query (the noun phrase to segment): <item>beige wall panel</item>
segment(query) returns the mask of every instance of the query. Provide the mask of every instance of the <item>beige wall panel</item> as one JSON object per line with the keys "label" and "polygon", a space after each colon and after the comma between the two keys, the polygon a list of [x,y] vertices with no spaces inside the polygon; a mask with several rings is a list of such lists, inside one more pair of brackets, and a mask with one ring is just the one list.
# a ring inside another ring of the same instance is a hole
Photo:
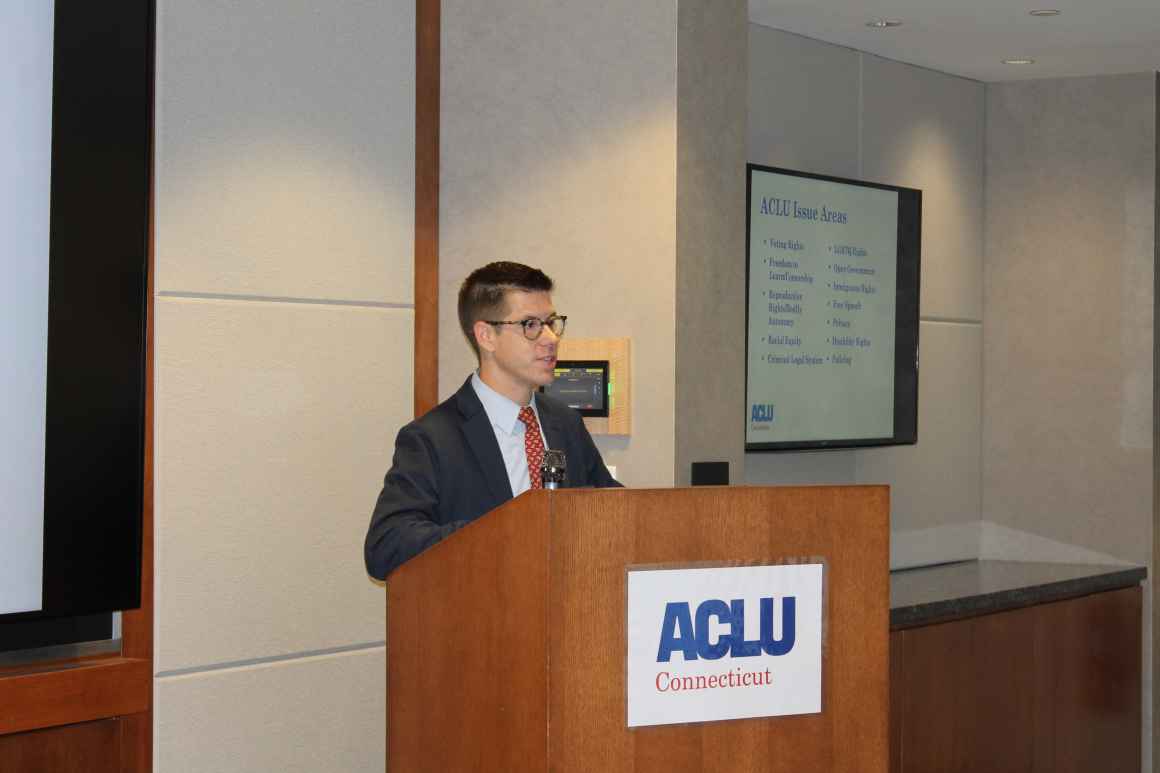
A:
{"label": "beige wall panel", "polygon": [[248,0],[244,2],[161,2],[158,8],[156,171],[156,289],[163,291],[412,303],[411,259],[414,210],[414,2],[349,0],[324,5],[304,0]]}
{"label": "beige wall panel", "polygon": [[859,128],[859,52],[755,24],[749,24],[749,87],[748,158],[750,162],[816,173],[853,177],[858,176]]}
{"label": "beige wall panel", "polygon": [[[1092,550],[1070,543],[1064,543],[1026,532],[1018,531],[984,520],[980,525],[980,558],[998,560],[1036,561],[1060,563],[1137,566],[1135,562]],[[1146,595],[1149,583],[1145,581]]]}
{"label": "beige wall panel", "polygon": [[747,91],[747,5],[739,0],[689,0],[679,3],[677,172],[676,341],[676,425],[675,477],[677,485],[688,485],[694,461],[729,461],[733,480],[741,478],[744,444],[739,432],[744,420],[745,306],[739,301],[745,294],[745,183]]}
{"label": "beige wall panel", "polygon": [[924,566],[957,561],[976,560],[981,557],[980,545],[985,525],[978,520],[924,528],[892,530],[890,537],[890,566],[892,570]]}
{"label": "beige wall panel", "polygon": [[[854,177],[858,175],[859,123],[859,54],[847,48],[824,43],[760,25],[749,24],[749,48],[748,161],[809,172]],[[855,479],[855,456],[846,450],[809,453],[746,453],[743,471],[731,471],[733,481],[757,485],[778,485],[808,483],[849,484]],[[744,448],[744,415],[734,423],[738,441]],[[744,395],[744,360],[734,377]],[[744,346],[744,320],[738,336]],[[741,304],[744,290],[736,303]]]}
{"label": "beige wall panel", "polygon": [[395,431],[410,418],[412,316],[411,311],[307,304],[161,299],[157,302],[156,407],[156,667],[159,672],[383,640],[384,634],[383,591],[364,574],[362,543],[369,516],[391,456]]}
{"label": "beige wall panel", "polygon": [[[753,24],[750,28],[749,160],[756,162],[854,178],[859,177],[924,189],[922,317],[976,321],[981,319],[983,93],[981,85]],[[789,454],[746,454],[744,481],[753,484],[891,482],[896,534],[904,535],[899,561],[922,556],[974,557],[978,555],[980,407],[980,338],[978,325],[922,325],[923,370],[920,386],[920,447]],[[955,415],[942,415],[950,405]]]}
{"label": "beige wall panel", "polygon": [[155,768],[158,773],[379,773],[385,769],[385,651],[377,648],[157,679],[155,686]]}
{"label": "beige wall panel", "polygon": [[921,314],[923,318],[982,321],[982,259],[984,87],[981,83],[863,54],[862,176],[869,180],[921,189],[923,193]]}
{"label": "beige wall panel", "polygon": [[983,511],[986,519],[1004,527],[1139,563],[1149,561],[1152,512],[1152,355],[1155,170],[1154,79],[1152,74],[1032,82],[988,86],[987,106],[988,188],[984,344]]}
{"label": "beige wall panel", "polygon": [[920,532],[928,536],[937,534],[926,530],[938,527],[970,526],[965,530],[941,532],[945,539],[937,543],[927,539],[915,544],[915,555],[899,550],[891,557],[895,564],[929,563],[979,557],[978,522],[980,515],[981,374],[982,330],[980,325],[926,322],[920,324],[919,436],[917,445],[868,449],[856,451],[857,483],[891,485],[891,532]]}
{"label": "beige wall panel", "polygon": [[675,349],[676,4],[672,3],[576,3],[509,0],[492,3],[443,1],[440,226],[440,395],[444,398],[460,386],[476,362],[458,328],[455,309],[457,288],[470,270],[496,259],[513,259],[543,268],[557,282],[556,307],[569,317],[568,334],[584,338],[627,337],[633,341],[634,425],[631,438],[596,438],[607,463],[617,466],[620,479],[635,487],[673,484]]}
{"label": "beige wall panel", "polygon": [[[989,523],[983,545],[991,556],[1024,549],[1039,559],[1091,555],[1148,565],[1152,560],[1153,516],[1154,285],[1156,180],[1155,74],[1143,74],[988,85],[987,90],[987,182],[984,351],[983,510]],[[1144,769],[1152,768],[1152,593],[1145,597],[1144,665]]]}
{"label": "beige wall panel", "polygon": [[834,451],[828,450],[802,453],[766,452],[745,454],[745,466],[743,480],[736,480],[735,474],[733,482],[755,485],[796,485],[807,484],[848,485],[856,480],[856,457],[853,451]]}

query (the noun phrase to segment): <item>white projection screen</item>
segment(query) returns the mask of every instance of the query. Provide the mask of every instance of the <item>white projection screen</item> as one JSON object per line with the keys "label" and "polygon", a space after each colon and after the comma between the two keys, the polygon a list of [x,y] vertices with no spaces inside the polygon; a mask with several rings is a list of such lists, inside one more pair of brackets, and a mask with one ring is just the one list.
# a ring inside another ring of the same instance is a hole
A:
{"label": "white projection screen", "polygon": [[4,386],[4,399],[0,401],[0,490],[4,498],[0,519],[0,614],[40,610],[42,603],[44,476],[46,400],[53,53],[53,3],[42,0],[8,0],[0,5],[0,50],[5,51],[5,67],[0,69],[0,241],[3,251],[4,278],[0,283],[0,381]]}
{"label": "white projection screen", "polygon": [[45,383],[48,366],[49,284],[49,201],[52,153],[52,4],[41,0],[19,0],[0,4],[0,49],[7,52],[7,66],[0,69],[0,220],[6,277],[0,283],[0,381],[5,387],[5,399],[0,400],[0,491],[6,499],[0,544],[0,614],[37,611],[41,606],[44,527],[44,451]]}
{"label": "white projection screen", "polygon": [[749,210],[747,216],[746,452],[855,447],[914,443],[917,439],[917,364],[920,248],[921,242],[921,191],[869,181],[853,180],[748,164]]}
{"label": "white projection screen", "polygon": [[144,476],[149,244],[155,8],[152,0],[121,0],[113,4],[35,0],[0,0],[0,40],[6,65],[0,73],[0,303],[0,623],[0,653],[106,636],[108,614],[140,605]]}

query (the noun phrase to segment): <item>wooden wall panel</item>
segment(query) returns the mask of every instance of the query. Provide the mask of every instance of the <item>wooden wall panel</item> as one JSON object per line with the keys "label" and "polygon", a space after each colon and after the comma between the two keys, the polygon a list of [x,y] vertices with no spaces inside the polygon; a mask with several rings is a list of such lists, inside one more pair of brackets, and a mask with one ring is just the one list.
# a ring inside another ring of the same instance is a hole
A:
{"label": "wooden wall panel", "polygon": [[890,724],[889,737],[889,770],[893,773],[898,773],[902,769],[901,750],[901,740],[903,736],[903,714],[896,686],[900,684],[905,673],[902,667],[905,657],[905,640],[900,633],[891,633],[889,638],[890,674],[890,689],[891,695],[889,720]]}
{"label": "wooden wall panel", "polygon": [[0,735],[140,712],[147,710],[152,688],[152,675],[146,660],[119,658],[96,658],[91,660],[49,664],[26,669],[23,673],[7,674],[0,681]]}
{"label": "wooden wall panel", "polygon": [[1141,768],[1141,635],[1142,589],[1131,588],[1041,607],[1041,617],[1036,632],[1036,674],[1039,681],[1039,714],[1048,725],[1036,729],[1035,738],[1045,749],[1037,748],[1035,771],[1046,773],[1075,773],[1098,770],[1102,773],[1134,773]]}
{"label": "wooden wall panel", "polygon": [[416,0],[415,209],[414,295],[415,307],[414,342],[414,409],[417,417],[436,406],[438,400],[439,238],[440,112],[440,76],[441,0]]}
{"label": "wooden wall panel", "polygon": [[1136,587],[979,617],[895,632],[891,635],[892,769],[893,773],[926,773],[930,771],[1009,771],[1021,773],[1075,773],[1098,770],[1104,773],[1134,773],[1140,769],[1141,707],[1141,589]]}
{"label": "wooden wall panel", "polygon": [[0,769],[8,773],[128,773],[128,769],[122,767],[121,749],[122,743],[122,721],[110,719],[10,735],[0,736]]}
{"label": "wooden wall panel", "polygon": [[898,658],[894,673],[902,682],[901,690],[891,696],[903,725],[900,734],[903,771],[1029,770],[1031,746],[1034,653],[1029,644],[1034,640],[1035,610],[1020,611],[909,630],[892,636],[892,655],[895,640],[904,642],[905,656]]}
{"label": "wooden wall panel", "polygon": [[998,773],[1030,770],[1034,760],[1030,729],[1034,727],[1040,709],[1036,687],[1036,651],[1029,647],[1041,622],[1038,609],[1032,607],[1005,614],[987,615],[969,621],[971,655],[966,658],[967,667],[963,669],[970,681],[968,694],[974,695],[977,709],[968,726],[975,743],[966,751],[973,770],[986,770]]}
{"label": "wooden wall panel", "polygon": [[609,381],[612,389],[609,417],[585,417],[584,422],[591,434],[632,435],[632,393],[631,342],[629,338],[585,339],[572,339],[565,337],[559,342],[558,357],[563,360],[609,360]]}

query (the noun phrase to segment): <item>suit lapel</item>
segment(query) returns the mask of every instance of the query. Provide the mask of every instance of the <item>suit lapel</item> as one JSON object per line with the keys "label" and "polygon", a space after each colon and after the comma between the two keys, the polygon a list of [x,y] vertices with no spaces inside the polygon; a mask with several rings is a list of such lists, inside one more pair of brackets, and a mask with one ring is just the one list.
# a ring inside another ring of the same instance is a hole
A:
{"label": "suit lapel", "polygon": [[[537,413],[541,423],[547,443],[548,449],[564,452],[566,435],[561,415],[556,405],[551,404],[539,396],[536,401]],[[571,482],[574,478],[574,474],[567,475],[562,486],[566,488],[573,486]],[[578,464],[580,460],[565,458],[566,469],[573,464]]]}
{"label": "suit lapel", "polygon": [[495,434],[487,415],[473,389],[469,378],[456,395],[458,409],[464,418],[463,432],[484,476],[487,485],[496,506],[513,498],[511,486]]}
{"label": "suit lapel", "polygon": [[540,396],[536,401],[537,414],[542,426],[549,450],[564,450],[564,444],[565,434],[558,415],[551,405]]}

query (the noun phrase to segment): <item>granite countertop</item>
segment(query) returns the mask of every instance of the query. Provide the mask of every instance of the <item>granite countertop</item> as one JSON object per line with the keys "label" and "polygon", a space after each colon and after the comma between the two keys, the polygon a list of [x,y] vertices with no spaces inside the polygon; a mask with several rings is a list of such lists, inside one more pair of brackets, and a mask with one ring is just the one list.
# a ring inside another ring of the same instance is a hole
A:
{"label": "granite countertop", "polygon": [[1013,609],[1137,585],[1145,579],[1147,573],[1144,567],[980,560],[959,562],[928,567],[891,571],[891,597],[890,630],[898,630]]}

